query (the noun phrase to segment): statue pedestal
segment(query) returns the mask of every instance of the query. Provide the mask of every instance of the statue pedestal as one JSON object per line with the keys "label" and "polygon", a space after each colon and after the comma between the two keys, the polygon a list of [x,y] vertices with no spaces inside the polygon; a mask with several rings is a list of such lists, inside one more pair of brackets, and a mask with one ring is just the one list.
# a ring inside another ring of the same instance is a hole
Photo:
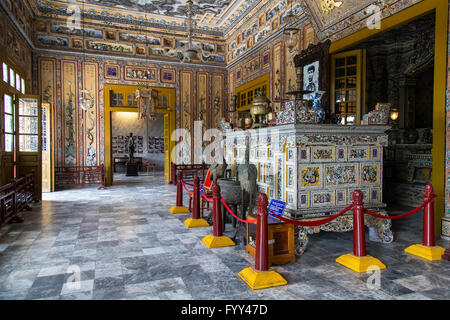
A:
{"label": "statue pedestal", "polygon": [[138,176],[138,164],[136,163],[126,163],[126,176]]}

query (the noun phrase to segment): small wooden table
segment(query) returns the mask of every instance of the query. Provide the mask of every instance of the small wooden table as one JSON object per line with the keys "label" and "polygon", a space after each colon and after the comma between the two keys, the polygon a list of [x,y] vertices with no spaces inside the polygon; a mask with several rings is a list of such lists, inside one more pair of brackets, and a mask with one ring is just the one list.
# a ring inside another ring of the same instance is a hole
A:
{"label": "small wooden table", "polygon": [[[270,216],[268,218],[268,238],[269,242],[268,249],[268,254],[269,266],[274,265],[279,265],[296,261],[294,243],[294,225],[282,222]],[[255,256],[256,236],[256,224],[248,223],[247,226],[247,241],[246,252],[250,253],[253,256]],[[246,220],[256,219],[256,216],[248,215]]]}

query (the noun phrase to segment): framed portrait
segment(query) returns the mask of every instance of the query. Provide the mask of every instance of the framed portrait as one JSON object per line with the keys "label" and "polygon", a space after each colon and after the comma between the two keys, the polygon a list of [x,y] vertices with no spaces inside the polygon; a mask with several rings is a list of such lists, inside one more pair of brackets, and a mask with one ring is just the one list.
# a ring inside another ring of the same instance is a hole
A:
{"label": "framed portrait", "polygon": [[131,66],[126,66],[125,69],[125,80],[130,80],[150,82],[156,82],[158,81],[157,74],[157,69],[155,68],[150,68]]}
{"label": "framed portrait", "polygon": [[[303,69],[303,89],[308,91],[312,91],[314,92],[319,91],[319,83],[320,65],[318,60],[314,62],[304,66]],[[311,100],[313,99],[312,94],[305,94],[303,99]]]}
{"label": "framed portrait", "polygon": [[[331,43],[330,39],[315,45],[309,45],[307,49],[303,50],[294,57],[295,68],[301,68],[303,75],[303,89],[310,91],[323,91],[325,92],[322,97],[322,106],[325,110],[329,110],[329,81],[330,77],[329,66],[329,48]],[[304,99],[310,100],[312,95],[304,95]]]}
{"label": "framed portrait", "polygon": [[136,48],[136,54],[139,55],[144,55],[146,54],[146,50],[145,47],[141,47],[139,46],[137,47]]}
{"label": "framed portrait", "polygon": [[164,47],[168,47],[173,48],[174,44],[174,43],[173,39],[171,39],[163,38],[163,43]]}
{"label": "framed portrait", "polygon": [[83,47],[83,43],[82,40],[78,39],[74,39],[72,40],[73,46],[73,48],[81,48]]}
{"label": "framed portrait", "polygon": [[116,80],[120,79],[120,67],[119,65],[111,64],[105,64],[104,67],[104,78],[107,79],[112,79]]}
{"label": "framed portrait", "polygon": [[105,34],[106,39],[109,40],[116,40],[116,33],[113,31],[106,31]]}
{"label": "framed portrait", "polygon": [[175,73],[174,69],[168,69],[162,68],[161,71],[161,82],[166,83],[175,83],[176,81],[175,77]]}

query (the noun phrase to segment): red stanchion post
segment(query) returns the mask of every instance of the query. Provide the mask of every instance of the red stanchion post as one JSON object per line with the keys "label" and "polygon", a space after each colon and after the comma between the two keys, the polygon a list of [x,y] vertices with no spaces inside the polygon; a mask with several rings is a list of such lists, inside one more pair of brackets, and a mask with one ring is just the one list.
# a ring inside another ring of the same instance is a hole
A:
{"label": "red stanchion post", "polygon": [[216,184],[214,184],[212,188],[213,204],[213,233],[214,237],[219,237],[223,236],[223,222],[221,208],[222,210],[221,201],[221,193],[220,186]]}
{"label": "red stanchion post", "polygon": [[201,227],[208,227],[209,225],[206,220],[202,219],[200,216],[200,180],[198,176],[194,176],[193,195],[192,217],[193,218],[188,218],[184,223],[188,228]]}
{"label": "red stanchion post", "polygon": [[268,206],[267,194],[260,194],[257,199],[257,230],[256,239],[255,262],[255,266],[244,269],[238,275],[242,280],[248,284],[250,288],[254,290],[283,285],[287,284],[287,282],[280,274],[273,270],[269,270],[268,263]]}
{"label": "red stanchion post", "polygon": [[424,197],[425,202],[430,201],[424,206],[423,227],[423,239],[422,244],[425,246],[431,247],[435,246],[434,221],[434,204],[432,199],[434,198],[434,192],[433,188],[431,184],[427,184],[425,188]]}
{"label": "red stanchion post", "polygon": [[176,184],[177,184],[176,205],[170,208],[170,213],[175,214],[179,214],[190,213],[189,209],[183,206],[183,191],[182,180],[183,176],[181,170],[177,175],[177,180]]}
{"label": "red stanchion post", "polygon": [[405,252],[421,257],[425,259],[433,261],[437,260],[441,260],[445,250],[444,248],[435,245],[434,222],[434,205],[433,200],[435,196],[433,188],[431,184],[427,184],[425,188],[424,195],[424,200],[426,204],[424,208],[423,225],[423,229],[422,244],[413,245],[405,249]]}
{"label": "red stanchion post", "polygon": [[359,257],[367,256],[366,255],[365,231],[364,226],[364,218],[363,193],[357,189],[353,194],[353,238],[354,256]]}
{"label": "red stanchion post", "polygon": [[223,235],[222,205],[221,200],[221,193],[219,185],[215,184],[212,187],[213,209],[213,235],[208,235],[201,240],[209,248],[216,248],[229,246],[233,246],[236,244],[228,237]]}
{"label": "red stanchion post", "polygon": [[381,261],[367,254],[366,250],[365,235],[364,210],[363,193],[359,190],[355,190],[353,194],[353,254],[345,254],[336,259],[336,262],[357,272],[362,273],[374,268],[381,269],[385,269],[386,267]]}
{"label": "red stanchion post", "polygon": [[200,217],[200,180],[198,176],[196,176],[194,177],[193,186],[193,200],[192,219],[199,219]]}
{"label": "red stanchion post", "polygon": [[182,172],[180,172],[178,173],[177,182],[177,189],[176,206],[178,207],[182,207],[183,205],[183,195],[182,178]]}
{"label": "red stanchion post", "polygon": [[260,271],[267,271],[269,267],[268,264],[268,217],[268,201],[267,197],[260,195],[257,200],[257,225],[256,240],[255,263],[255,270]]}

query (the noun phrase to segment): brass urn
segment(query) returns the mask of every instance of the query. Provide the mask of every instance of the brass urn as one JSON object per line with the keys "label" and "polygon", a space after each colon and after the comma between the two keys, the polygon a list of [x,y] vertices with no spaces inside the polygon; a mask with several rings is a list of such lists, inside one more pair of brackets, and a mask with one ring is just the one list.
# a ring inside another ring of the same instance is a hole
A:
{"label": "brass urn", "polygon": [[252,117],[253,121],[253,122],[252,128],[256,128],[265,127],[268,125],[264,122],[264,116],[271,112],[272,110],[270,106],[270,100],[265,96],[263,92],[259,91],[259,92],[252,102],[252,106],[250,110],[250,113]]}

